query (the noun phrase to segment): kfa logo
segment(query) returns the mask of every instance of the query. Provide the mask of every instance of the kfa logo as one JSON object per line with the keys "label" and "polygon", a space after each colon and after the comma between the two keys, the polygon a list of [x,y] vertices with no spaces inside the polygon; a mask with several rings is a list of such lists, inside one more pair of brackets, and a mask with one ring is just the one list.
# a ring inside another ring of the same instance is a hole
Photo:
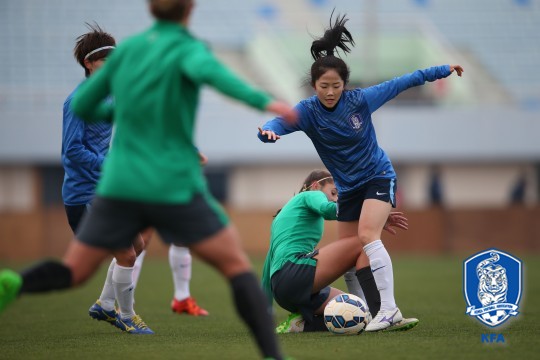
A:
{"label": "kfa logo", "polygon": [[349,119],[350,124],[353,129],[358,132],[359,131],[361,130],[363,122],[360,114],[353,114]]}
{"label": "kfa logo", "polygon": [[484,343],[505,343],[505,339],[503,335],[504,334],[481,334],[481,342]]}
{"label": "kfa logo", "polygon": [[522,262],[517,258],[504,252],[494,249],[489,249],[470,257],[464,261],[464,293],[467,304],[466,314],[473,316],[486,325],[493,327],[499,326],[512,316],[516,316],[522,292]]}

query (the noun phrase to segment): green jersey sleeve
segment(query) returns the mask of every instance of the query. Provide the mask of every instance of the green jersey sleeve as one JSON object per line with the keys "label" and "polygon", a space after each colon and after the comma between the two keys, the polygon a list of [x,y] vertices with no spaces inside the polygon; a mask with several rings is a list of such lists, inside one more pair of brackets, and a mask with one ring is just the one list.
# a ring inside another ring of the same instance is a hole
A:
{"label": "green jersey sleeve", "polygon": [[241,101],[253,107],[263,111],[270,102],[273,99],[266,93],[251,86],[241,79],[217,59],[212,53],[202,42],[194,42],[193,46],[188,56],[185,57],[181,65],[184,73],[193,81],[200,84],[206,84],[211,86],[226,95]]}
{"label": "green jersey sleeve", "polygon": [[329,201],[324,193],[320,191],[306,191],[305,202],[307,207],[318,214],[319,214],[326,220],[337,220],[337,211],[336,203]]}
{"label": "green jersey sleeve", "polygon": [[110,78],[113,56],[111,55],[110,59],[104,65],[81,84],[74,97],[71,106],[74,113],[87,122],[107,121],[111,122],[113,117],[113,104],[105,99],[110,93]]}

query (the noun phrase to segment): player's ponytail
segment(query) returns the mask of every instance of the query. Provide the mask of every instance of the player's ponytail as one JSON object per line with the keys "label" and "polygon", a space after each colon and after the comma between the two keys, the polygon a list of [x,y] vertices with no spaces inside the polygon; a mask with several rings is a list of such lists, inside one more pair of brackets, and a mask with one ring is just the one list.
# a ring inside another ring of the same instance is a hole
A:
{"label": "player's ponytail", "polygon": [[316,60],[325,56],[334,56],[334,52],[336,48],[339,48],[346,53],[350,52],[350,48],[348,44],[354,46],[354,41],[351,34],[347,29],[345,25],[348,20],[345,15],[341,16],[338,15],[333,26],[332,21],[333,11],[330,20],[330,28],[327,29],[322,37],[313,41],[310,49],[312,57]]}
{"label": "player's ponytail", "polygon": [[341,16],[338,15],[333,25],[332,22],[333,11],[330,20],[330,28],[327,29],[322,37],[313,41],[310,51],[312,56],[315,60],[311,67],[310,73],[311,77],[311,84],[314,88],[317,80],[325,73],[329,70],[333,69],[339,74],[345,85],[348,83],[350,71],[345,63],[341,58],[337,57],[337,49],[341,49],[345,53],[349,53],[351,49],[350,46],[354,46],[354,41],[351,34],[345,25],[348,20],[345,15]]}

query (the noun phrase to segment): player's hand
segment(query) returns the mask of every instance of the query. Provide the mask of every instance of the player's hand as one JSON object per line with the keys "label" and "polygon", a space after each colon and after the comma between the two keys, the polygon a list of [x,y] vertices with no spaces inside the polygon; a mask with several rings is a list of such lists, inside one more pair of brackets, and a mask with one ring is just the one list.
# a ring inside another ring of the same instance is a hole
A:
{"label": "player's hand", "polygon": [[281,117],[290,124],[296,124],[298,117],[296,110],[286,103],[281,101],[273,101],[267,105],[266,110],[275,114]]}
{"label": "player's hand", "polygon": [[279,139],[281,137],[274,132],[269,130],[261,130],[263,129],[259,127],[258,129],[260,134],[263,136],[266,136],[268,139],[269,140],[275,141]]}
{"label": "player's hand", "polygon": [[462,66],[458,65],[450,65],[450,71],[452,74],[455,70],[457,74],[457,75],[461,77],[464,70]]}
{"label": "player's hand", "polygon": [[208,162],[208,157],[202,153],[200,152],[199,151],[199,156],[200,164],[203,166],[207,164]]}
{"label": "player's hand", "polygon": [[394,227],[403,229],[404,230],[408,230],[408,219],[404,216],[402,212],[391,212],[389,215],[387,220],[383,228],[383,230],[385,230],[391,234],[396,235],[397,233],[396,229],[394,229]]}

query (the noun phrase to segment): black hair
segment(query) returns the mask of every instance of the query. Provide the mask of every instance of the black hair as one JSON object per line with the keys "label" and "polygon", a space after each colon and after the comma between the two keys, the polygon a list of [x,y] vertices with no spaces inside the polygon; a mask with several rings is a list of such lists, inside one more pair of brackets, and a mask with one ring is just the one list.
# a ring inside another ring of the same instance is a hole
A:
{"label": "black hair", "polygon": [[148,0],[150,5],[150,11],[156,19],[161,20],[177,22],[183,19],[188,9],[192,4],[194,0]]}
{"label": "black hair", "polygon": [[311,80],[311,85],[315,87],[315,82],[327,71],[331,69],[336,70],[346,86],[349,80],[350,70],[344,61],[340,58],[335,56],[337,53],[337,48],[341,49],[345,54],[351,51],[349,44],[353,47],[355,43],[351,34],[345,26],[348,20],[345,15],[336,17],[334,24],[332,24],[332,19],[334,11],[333,10],[330,19],[330,27],[326,29],[324,35],[320,38],[313,41],[310,51],[315,61],[312,65],[310,70]]}
{"label": "black hair", "polygon": [[79,36],[76,40],[76,44],[74,50],[74,56],[79,64],[85,69],[85,75],[87,78],[90,74],[90,72],[86,67],[84,63],[85,59],[91,61],[96,61],[105,58],[114,49],[105,49],[97,52],[87,57],[89,53],[99,48],[107,46],[115,46],[116,42],[113,36],[101,29],[97,23],[91,24],[85,23],[90,32]]}

